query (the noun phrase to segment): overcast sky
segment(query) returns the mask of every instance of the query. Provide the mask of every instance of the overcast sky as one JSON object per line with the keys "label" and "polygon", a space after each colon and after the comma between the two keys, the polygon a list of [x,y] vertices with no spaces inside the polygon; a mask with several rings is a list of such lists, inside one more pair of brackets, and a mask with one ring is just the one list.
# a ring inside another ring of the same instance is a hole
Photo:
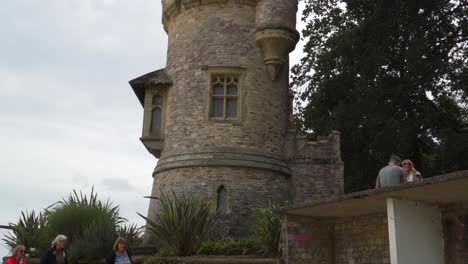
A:
{"label": "overcast sky", "polygon": [[[129,80],[165,66],[167,38],[161,24],[161,6],[159,0],[15,0],[2,2],[0,10],[0,130],[0,225],[17,221],[21,211],[30,210],[40,211],[76,189],[89,195],[92,185],[103,200],[109,198],[120,207],[121,215],[130,221],[142,225],[143,221],[135,212],[147,213],[148,200],[142,197],[150,194],[152,182],[151,174],[156,162],[139,141],[142,124],[142,108],[128,84]],[[298,61],[301,48],[297,48],[292,57],[293,63]],[[0,257],[8,253],[0,241]],[[0,230],[0,239],[6,233]]]}

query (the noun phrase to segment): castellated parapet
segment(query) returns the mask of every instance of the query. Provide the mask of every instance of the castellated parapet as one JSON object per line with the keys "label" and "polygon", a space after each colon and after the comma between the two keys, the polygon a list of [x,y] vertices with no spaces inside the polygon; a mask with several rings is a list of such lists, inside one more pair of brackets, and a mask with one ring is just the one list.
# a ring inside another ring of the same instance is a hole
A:
{"label": "castellated parapet", "polygon": [[[159,160],[153,172],[154,181],[151,195],[158,196],[161,191],[172,190],[176,193],[206,197],[214,201],[214,209],[222,215],[217,228],[220,233],[237,236],[248,234],[253,220],[248,208],[265,207],[271,204],[282,205],[293,202],[306,193],[336,194],[339,184],[325,191],[306,188],[321,188],[321,177],[329,177],[336,172],[326,173],[322,170],[340,168],[335,163],[337,153],[332,153],[332,143],[302,146],[301,139],[291,140],[292,134],[287,130],[290,126],[289,69],[288,55],[300,37],[295,28],[297,7],[297,0],[163,0],[163,25],[168,35],[167,68],[141,76],[129,82],[144,107],[144,122],[141,140],[149,151]],[[155,220],[159,203],[151,201],[148,217]],[[323,153],[325,159],[333,157],[334,161],[322,163],[307,167],[304,163],[319,161]],[[333,134],[328,142],[339,142],[339,136]],[[302,159],[303,155],[310,155],[308,161]]]}

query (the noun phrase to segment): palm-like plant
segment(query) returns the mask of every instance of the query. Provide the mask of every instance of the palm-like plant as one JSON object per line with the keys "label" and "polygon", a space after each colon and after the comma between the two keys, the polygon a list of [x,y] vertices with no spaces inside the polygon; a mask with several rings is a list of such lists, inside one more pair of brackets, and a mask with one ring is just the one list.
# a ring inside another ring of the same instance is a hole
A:
{"label": "palm-like plant", "polygon": [[118,235],[126,240],[127,244],[131,247],[133,247],[137,246],[141,244],[143,239],[143,227],[139,227],[135,224],[125,224],[118,229]]}
{"label": "palm-like plant", "polygon": [[216,214],[210,214],[211,201],[199,198],[187,197],[184,193],[181,197],[177,197],[173,191],[168,194],[161,192],[161,197],[149,197],[147,198],[160,200],[160,210],[157,215],[157,220],[153,221],[140,214],[139,215],[147,221],[148,230],[154,234],[157,238],[163,244],[169,249],[174,251],[180,256],[189,256],[197,252],[208,233],[208,229],[214,222],[216,218]]}
{"label": "palm-like plant", "polygon": [[104,202],[99,200],[93,188],[89,196],[79,193],[74,190],[69,196],[47,208],[45,212],[47,219],[47,228],[52,235],[64,234],[68,237],[71,244],[69,248],[69,256],[74,260],[85,257],[88,258],[96,258],[105,256],[112,248],[113,243],[117,236],[117,231],[118,227],[125,219],[119,216],[119,207],[112,204],[108,199]]}
{"label": "palm-like plant", "polygon": [[104,202],[98,199],[93,187],[89,197],[80,193],[78,194],[75,189],[69,196],[58,202],[50,206],[45,210],[45,214],[48,220],[48,228],[55,233],[59,233],[66,234],[72,242],[74,239],[82,236],[86,227],[90,225],[97,218],[102,216],[110,220],[114,224],[116,229],[125,219],[119,216],[119,206],[113,206],[109,199]]}
{"label": "palm-like plant", "polygon": [[267,254],[271,254],[277,256],[281,256],[283,248],[282,239],[282,232],[281,234],[282,223],[279,215],[274,212],[272,208],[257,208],[252,210],[256,218],[256,223],[255,227],[257,236],[259,240],[262,244]]}
{"label": "palm-like plant", "polygon": [[7,233],[3,239],[8,248],[13,249],[16,245],[21,244],[26,246],[26,248],[36,248],[40,249],[46,246],[48,242],[45,233],[46,217],[42,213],[36,214],[34,210],[31,213],[22,211],[18,223],[8,223],[11,228],[12,232]]}

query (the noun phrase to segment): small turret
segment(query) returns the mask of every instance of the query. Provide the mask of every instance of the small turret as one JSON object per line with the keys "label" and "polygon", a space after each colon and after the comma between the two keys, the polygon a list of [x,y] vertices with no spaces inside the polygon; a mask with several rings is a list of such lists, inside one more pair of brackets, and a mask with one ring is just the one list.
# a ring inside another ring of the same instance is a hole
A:
{"label": "small turret", "polygon": [[300,36],[295,27],[296,24],[297,0],[262,0],[257,4],[255,38],[257,45],[261,48],[266,66],[271,80],[276,80],[281,69],[288,61],[288,56],[291,51],[293,51],[300,37]]}

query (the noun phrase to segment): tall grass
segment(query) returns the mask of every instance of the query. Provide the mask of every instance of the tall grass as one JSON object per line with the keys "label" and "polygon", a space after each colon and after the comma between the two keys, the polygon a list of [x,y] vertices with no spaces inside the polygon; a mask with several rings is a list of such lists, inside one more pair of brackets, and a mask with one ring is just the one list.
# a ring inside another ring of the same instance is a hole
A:
{"label": "tall grass", "polygon": [[252,210],[256,218],[255,231],[258,239],[264,247],[265,253],[269,255],[280,256],[283,250],[282,237],[281,228],[282,230],[282,223],[279,215],[275,213],[273,208],[257,208]]}
{"label": "tall grass", "polygon": [[139,215],[147,221],[147,227],[149,231],[153,233],[160,242],[169,249],[175,252],[179,256],[189,256],[195,254],[201,246],[208,233],[208,229],[214,222],[216,218],[216,214],[210,214],[211,201],[199,198],[188,197],[184,194],[179,197],[173,192],[168,194],[161,192],[161,197],[147,197],[151,199],[156,199],[160,201],[160,211],[158,212],[156,222],[140,214]]}

